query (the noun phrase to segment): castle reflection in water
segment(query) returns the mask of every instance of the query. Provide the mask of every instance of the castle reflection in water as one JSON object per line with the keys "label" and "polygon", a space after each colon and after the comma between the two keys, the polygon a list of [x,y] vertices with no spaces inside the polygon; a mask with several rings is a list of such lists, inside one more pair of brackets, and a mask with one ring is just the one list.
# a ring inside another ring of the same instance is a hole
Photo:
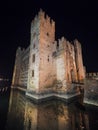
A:
{"label": "castle reflection in water", "polygon": [[83,109],[76,105],[76,103],[74,103],[66,104],[65,102],[57,101],[54,100],[45,102],[38,104],[33,103],[33,102],[26,98],[24,94],[16,90],[11,90],[9,102],[9,106],[8,111],[6,125],[6,130],[93,130],[97,129],[98,125],[97,126],[98,117],[96,116],[98,113],[98,109],[96,112],[95,110]]}

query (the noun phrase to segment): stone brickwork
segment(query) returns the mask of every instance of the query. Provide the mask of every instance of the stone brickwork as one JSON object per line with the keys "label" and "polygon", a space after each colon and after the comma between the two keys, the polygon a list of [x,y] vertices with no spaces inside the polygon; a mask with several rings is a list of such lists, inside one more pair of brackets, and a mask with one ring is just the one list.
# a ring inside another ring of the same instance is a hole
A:
{"label": "stone brickwork", "polygon": [[89,72],[91,73],[86,73],[86,78],[89,79],[94,79],[98,80],[98,72]]}
{"label": "stone brickwork", "polygon": [[91,73],[87,73],[86,76],[85,84],[84,89],[84,103],[92,105],[98,106],[98,72],[89,72]]}
{"label": "stone brickwork", "polygon": [[26,49],[21,49],[20,46],[17,50],[16,54],[16,58],[15,63],[13,75],[12,86],[18,86],[18,85],[24,88],[27,87],[28,74],[28,70],[29,56],[30,48],[29,47],[25,50]]}
{"label": "stone brickwork", "polygon": [[74,88],[73,84],[83,82],[85,76],[83,64],[82,55],[82,50],[80,42],[77,40],[72,41],[74,42],[70,42],[63,37],[57,41],[55,39],[55,22],[47,15],[41,10],[31,23],[30,41],[30,45],[26,50],[18,48],[16,55],[15,65],[14,68],[12,85],[26,86],[27,87],[26,92],[27,95],[34,95],[36,92],[37,94],[44,93],[48,93],[63,92],[67,92],[69,89]]}
{"label": "stone brickwork", "polygon": [[82,52],[81,45],[79,41],[77,40],[74,41],[75,51],[76,62],[77,72],[78,80],[79,82],[83,82],[83,80],[85,76],[85,71],[83,65]]}
{"label": "stone brickwork", "polygon": [[93,78],[89,77],[91,78],[87,78],[85,82],[85,86],[84,89],[85,87],[84,92],[84,103],[93,105],[98,106],[98,78],[97,80],[94,76]]}
{"label": "stone brickwork", "polygon": [[27,87],[28,74],[28,70],[29,58],[29,53],[30,49],[29,46],[26,50],[24,49],[21,55],[21,61],[20,72],[19,85],[23,87]]}

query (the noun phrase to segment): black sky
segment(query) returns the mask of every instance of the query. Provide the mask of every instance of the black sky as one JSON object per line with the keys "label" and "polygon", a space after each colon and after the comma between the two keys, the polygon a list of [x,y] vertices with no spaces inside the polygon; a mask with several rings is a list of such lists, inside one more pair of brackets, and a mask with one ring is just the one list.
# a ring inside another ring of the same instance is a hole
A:
{"label": "black sky", "polygon": [[88,0],[83,1],[79,0],[78,1],[72,0],[57,0],[59,1],[53,0],[34,0],[30,1],[28,0],[27,2],[20,0],[15,1],[15,0],[12,1],[8,0],[10,1],[5,1],[0,4],[0,62],[0,75],[6,76],[11,79],[13,69],[15,54],[16,50],[18,46],[25,47],[27,47],[30,43],[30,25],[31,21],[41,8],[56,22],[56,39],[58,39],[62,37],[63,36],[67,38],[70,42],[76,38],[80,41],[82,45],[84,66],[85,64],[88,73],[89,72],[94,72],[98,71],[98,19],[98,2],[93,0],[92,2]]}

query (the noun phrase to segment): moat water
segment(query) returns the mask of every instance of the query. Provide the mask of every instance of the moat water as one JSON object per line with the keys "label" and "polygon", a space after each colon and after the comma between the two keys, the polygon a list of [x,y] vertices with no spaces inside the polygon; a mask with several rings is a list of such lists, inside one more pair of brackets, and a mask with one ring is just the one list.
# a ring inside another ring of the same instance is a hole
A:
{"label": "moat water", "polygon": [[60,101],[54,100],[46,101],[42,103],[38,104],[36,104],[32,101],[26,98],[25,94],[24,93],[17,90],[10,90],[10,89],[5,92],[0,92],[0,130],[98,130],[98,108],[84,105],[84,103],[82,106],[81,98],[77,99],[71,103],[68,104],[68,103]]}

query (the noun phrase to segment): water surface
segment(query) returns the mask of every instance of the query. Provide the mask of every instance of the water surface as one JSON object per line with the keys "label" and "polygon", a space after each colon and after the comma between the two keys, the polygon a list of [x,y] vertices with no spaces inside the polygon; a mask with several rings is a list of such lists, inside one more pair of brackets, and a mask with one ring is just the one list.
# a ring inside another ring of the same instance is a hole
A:
{"label": "water surface", "polygon": [[42,103],[38,104],[36,104],[30,100],[26,98],[25,94],[22,92],[15,90],[11,90],[10,94],[8,93],[0,94],[0,130],[98,130],[98,109],[93,107],[87,107],[83,105],[83,106],[79,103],[80,101],[80,99],[75,100],[73,103],[67,104],[65,102],[54,100],[46,101]]}

